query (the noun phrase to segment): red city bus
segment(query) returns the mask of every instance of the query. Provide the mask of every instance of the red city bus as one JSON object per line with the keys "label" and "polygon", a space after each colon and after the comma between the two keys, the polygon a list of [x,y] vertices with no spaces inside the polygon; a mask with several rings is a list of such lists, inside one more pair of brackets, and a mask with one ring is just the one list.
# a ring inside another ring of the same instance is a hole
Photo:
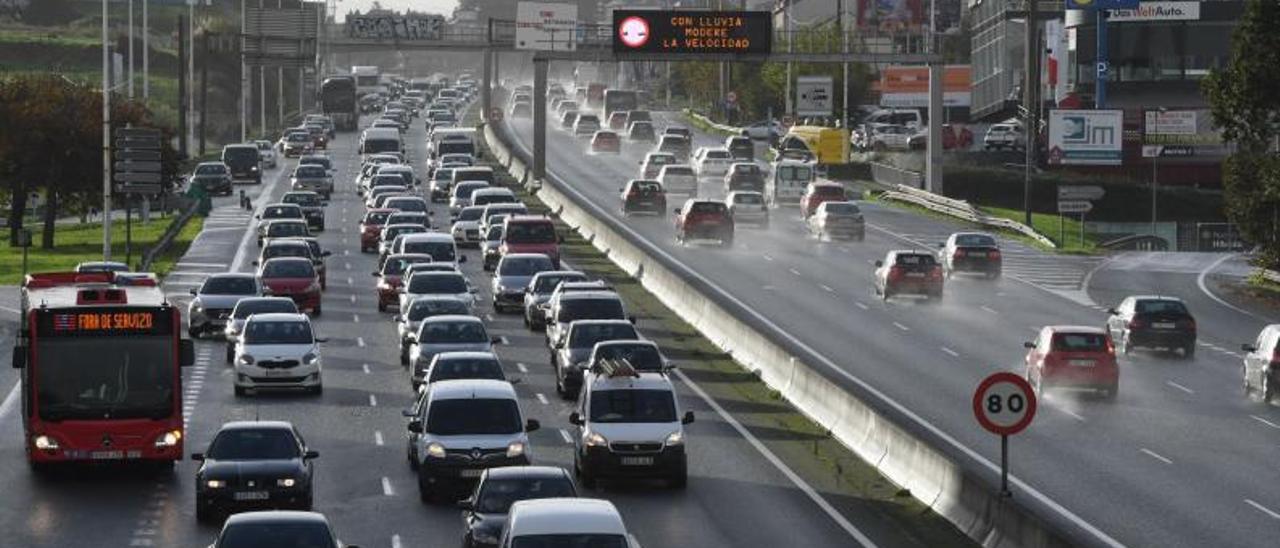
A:
{"label": "red city bus", "polygon": [[193,342],[181,339],[180,311],[167,302],[154,275],[139,273],[84,273],[62,272],[27,275],[22,286],[22,325],[13,354],[13,366],[21,369],[22,404],[26,454],[32,467],[39,470],[51,464],[65,462],[136,461],[171,463],[182,458],[184,431],[181,367],[193,363]]}

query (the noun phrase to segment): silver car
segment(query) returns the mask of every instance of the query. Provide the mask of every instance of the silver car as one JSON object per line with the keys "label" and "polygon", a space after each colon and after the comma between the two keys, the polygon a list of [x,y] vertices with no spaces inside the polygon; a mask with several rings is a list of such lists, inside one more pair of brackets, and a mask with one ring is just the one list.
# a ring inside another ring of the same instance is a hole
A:
{"label": "silver car", "polygon": [[283,297],[250,297],[240,299],[235,306],[224,330],[224,335],[227,342],[226,347],[226,362],[229,364],[233,362],[235,349],[239,336],[248,318],[254,314],[277,313],[286,313],[295,314],[299,313],[296,305],[292,299]]}
{"label": "silver car", "polygon": [[423,320],[432,317],[446,315],[469,315],[471,310],[469,305],[464,301],[453,296],[443,295],[424,295],[413,299],[405,314],[397,315],[395,320],[397,324],[400,343],[400,360],[402,365],[409,365],[413,337],[418,331]]}
{"label": "silver car", "polygon": [[736,191],[729,193],[726,199],[731,217],[735,224],[750,224],[765,228],[769,226],[769,212],[763,193],[752,191]]}
{"label": "silver car", "polygon": [[299,191],[311,191],[321,195],[325,200],[329,200],[333,192],[334,186],[333,179],[327,169],[322,166],[314,164],[302,164],[295,168],[290,180],[292,190]]}
{"label": "silver car", "polygon": [[499,260],[495,269],[492,282],[493,306],[495,311],[500,313],[509,308],[513,309],[521,306],[526,288],[533,277],[540,272],[553,271],[556,267],[549,257],[543,254],[531,253],[508,253]]}
{"label": "silver car", "polygon": [[447,352],[469,351],[484,352],[493,352],[493,345],[501,341],[489,335],[482,320],[474,316],[464,315],[441,315],[422,320],[417,333],[411,339],[410,363],[412,378],[415,387],[423,380],[427,367],[436,354]]}
{"label": "silver car", "polygon": [[252,274],[225,273],[208,276],[198,289],[193,289],[189,292],[194,297],[188,308],[189,329],[188,334],[193,338],[197,338],[206,333],[222,333],[236,305],[241,298],[262,296],[262,288],[257,278]]}

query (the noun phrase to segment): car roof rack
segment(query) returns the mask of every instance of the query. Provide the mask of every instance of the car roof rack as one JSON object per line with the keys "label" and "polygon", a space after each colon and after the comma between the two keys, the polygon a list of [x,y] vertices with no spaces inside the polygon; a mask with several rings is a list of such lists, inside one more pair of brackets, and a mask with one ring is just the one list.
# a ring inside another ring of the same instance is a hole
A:
{"label": "car roof rack", "polygon": [[[640,371],[635,368],[627,358],[605,358],[599,360],[597,364],[592,367],[592,371],[598,374],[611,378],[629,377],[636,378],[640,378]],[[666,375],[665,370],[655,372],[664,376]]]}

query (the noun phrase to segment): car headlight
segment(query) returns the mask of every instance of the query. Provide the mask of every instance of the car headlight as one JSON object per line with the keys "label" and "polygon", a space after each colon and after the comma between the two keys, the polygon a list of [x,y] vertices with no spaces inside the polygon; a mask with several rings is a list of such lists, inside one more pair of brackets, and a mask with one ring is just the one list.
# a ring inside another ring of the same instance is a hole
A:
{"label": "car headlight", "polygon": [[50,451],[59,449],[60,445],[56,440],[48,436],[43,435],[39,435],[34,438],[33,442],[36,448],[40,450]]}
{"label": "car headlight", "polygon": [[287,487],[285,488],[294,487],[297,483],[294,478],[281,478],[276,481],[276,485],[279,487]]}
{"label": "car headlight", "polygon": [[678,446],[683,445],[683,431],[677,431],[672,433],[668,436],[664,442],[666,446]]}
{"label": "car headlight", "polygon": [[206,487],[214,489],[222,488],[226,486],[226,481],[222,480],[207,480],[205,483]]}
{"label": "car headlight", "polygon": [[203,312],[203,307],[199,301],[193,301],[191,308],[192,313],[198,313]]}
{"label": "car headlight", "polygon": [[603,447],[608,445],[607,439],[598,433],[592,432],[585,437],[585,445],[589,447]]}
{"label": "car headlight", "polygon": [[507,458],[513,458],[523,456],[526,450],[525,444],[522,442],[511,442],[508,446],[506,453]]}
{"label": "car headlight", "polygon": [[310,352],[303,356],[302,361],[303,365],[311,365],[319,360],[319,355],[314,352]]}
{"label": "car headlight", "polygon": [[154,444],[155,448],[166,448],[175,446],[182,440],[182,431],[176,429],[164,433],[155,440]]}
{"label": "car headlight", "polygon": [[255,359],[251,355],[243,354],[238,359],[238,363],[245,365],[252,365],[255,363]]}
{"label": "car headlight", "polygon": [[426,452],[427,456],[435,458],[446,458],[446,451],[443,445],[433,442],[427,445]]}
{"label": "car headlight", "polygon": [[259,170],[258,166],[252,166],[251,169],[251,171],[255,172]]}

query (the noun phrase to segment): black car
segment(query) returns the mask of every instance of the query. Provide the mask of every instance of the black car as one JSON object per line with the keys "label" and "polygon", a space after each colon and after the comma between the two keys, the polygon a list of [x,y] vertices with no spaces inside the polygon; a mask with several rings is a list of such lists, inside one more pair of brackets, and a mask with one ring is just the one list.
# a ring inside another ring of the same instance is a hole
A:
{"label": "black car", "polygon": [[636,122],[628,126],[628,139],[632,141],[643,142],[656,142],[656,136],[654,127],[651,122]]}
{"label": "black car", "polygon": [[471,497],[457,503],[463,510],[464,531],[463,548],[496,547],[507,519],[510,508],[516,501],[549,498],[574,498],[578,496],[574,483],[568,472],[559,467],[541,466],[517,466],[488,469],[483,473]]}
{"label": "black car", "polygon": [[946,242],[940,244],[939,261],[943,265],[946,276],[950,276],[960,273],[974,273],[993,279],[1000,277],[1002,272],[1002,254],[996,239],[992,236],[984,233],[963,232],[952,234]]}
{"label": "black car", "polygon": [[191,176],[190,183],[192,187],[201,187],[208,195],[216,195],[220,194],[229,196],[233,194],[232,181],[229,168],[221,162],[205,162],[196,166]]}
{"label": "black car", "polygon": [[622,212],[625,217],[634,213],[643,212],[654,214],[660,216],[664,215],[667,209],[667,205],[665,191],[659,181],[635,179],[630,181],[620,190],[622,194]]}
{"label": "black car", "polygon": [[738,162],[731,165],[724,177],[726,192],[743,191],[763,192],[765,184],[765,175],[758,165],[751,163]]}
{"label": "black car", "polygon": [[222,162],[229,168],[232,181],[251,181],[256,184],[262,184],[262,175],[260,167],[261,158],[257,146],[253,144],[236,144],[224,146],[222,154]]}
{"label": "black car", "polygon": [[753,161],[755,152],[753,142],[749,137],[741,136],[734,136],[726,138],[725,146],[734,160]]}
{"label": "black car", "polygon": [[1107,324],[1108,332],[1120,352],[1128,355],[1135,347],[1162,348],[1171,351],[1181,351],[1183,357],[1188,359],[1194,356],[1197,337],[1197,323],[1181,299],[1167,296],[1128,296],[1115,308],[1110,309]]}
{"label": "black car", "polygon": [[202,463],[196,474],[196,520],[208,520],[218,513],[248,508],[284,508],[311,510],[313,497],[313,461],[320,454],[310,450],[291,423],[280,421],[244,421],[224,424],[210,443],[206,453],[193,453],[191,458]]}
{"label": "black car", "polygon": [[262,511],[239,514],[229,518],[223,527],[216,542],[208,548],[345,548],[358,548],[345,545],[337,539],[327,520],[322,514],[311,512],[285,511]]}
{"label": "black car", "polygon": [[281,199],[282,203],[298,205],[302,210],[309,227],[315,230],[322,231],[325,229],[325,214],[324,203],[320,195],[315,192],[307,191],[292,191],[284,194]]}

